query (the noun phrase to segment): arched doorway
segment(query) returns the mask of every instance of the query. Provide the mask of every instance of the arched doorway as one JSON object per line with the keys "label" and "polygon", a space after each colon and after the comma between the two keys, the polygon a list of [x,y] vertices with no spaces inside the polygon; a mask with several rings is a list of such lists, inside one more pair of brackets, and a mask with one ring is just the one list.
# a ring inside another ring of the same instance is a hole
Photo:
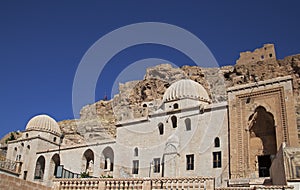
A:
{"label": "arched doorway", "polygon": [[56,176],[58,166],[60,165],[60,158],[59,154],[54,154],[51,159],[50,162],[49,177],[51,180],[52,176]]}
{"label": "arched doorway", "polygon": [[85,151],[82,158],[82,171],[87,173],[91,176],[93,172],[94,166],[94,154],[92,150],[90,149],[89,149]]}
{"label": "arched doorway", "polygon": [[167,144],[164,151],[162,162],[162,177],[176,177],[177,171],[176,172],[177,164],[178,155],[176,146],[171,143],[167,143]]}
{"label": "arched doorway", "polygon": [[104,171],[108,172],[109,171],[113,171],[114,165],[114,153],[112,148],[110,147],[106,147],[102,152],[102,156],[101,167]]}
{"label": "arched doorway", "polygon": [[272,158],[276,155],[277,151],[276,134],[274,116],[263,107],[260,106],[255,109],[254,113],[250,116],[248,120],[250,147],[250,168],[251,168],[258,172],[258,177],[270,177],[269,169],[272,162]]}
{"label": "arched doorway", "polygon": [[43,180],[45,167],[45,160],[44,156],[41,156],[37,159],[36,164],[34,178],[35,179]]}

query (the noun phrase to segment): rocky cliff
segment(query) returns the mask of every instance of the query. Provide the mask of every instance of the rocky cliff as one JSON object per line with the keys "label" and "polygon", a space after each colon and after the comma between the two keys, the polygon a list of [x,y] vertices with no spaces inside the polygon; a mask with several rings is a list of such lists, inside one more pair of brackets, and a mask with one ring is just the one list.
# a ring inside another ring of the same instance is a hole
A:
{"label": "rocky cliff", "polygon": [[253,63],[237,64],[233,66],[226,66],[219,68],[202,68],[195,66],[184,66],[180,68],[175,68],[168,64],[163,64],[147,69],[144,79],[140,81],[131,81],[124,84],[120,84],[119,89],[119,93],[112,100],[106,101],[101,100],[93,104],[83,107],[80,113],[81,118],[77,120],[61,121],[59,124],[64,132],[69,132],[78,133],[82,135],[86,141],[92,141],[115,137],[116,133],[115,125],[118,121],[130,118],[147,116],[142,104],[152,101],[153,105],[150,109],[156,109],[161,103],[165,90],[174,82],[181,79],[188,78],[193,80],[203,85],[208,92],[213,102],[227,101],[226,87],[253,82],[269,79],[281,76],[291,75],[293,78],[293,84],[295,95],[297,120],[300,127],[300,114],[299,87],[300,81],[299,77],[300,71],[300,55],[289,56],[281,60],[276,60],[272,59]]}
{"label": "rocky cliff", "polygon": [[188,78],[197,82],[204,86],[213,102],[221,102],[227,100],[226,87],[249,83],[288,75],[292,76],[296,109],[298,131],[300,135],[300,71],[300,54],[286,57],[282,60],[276,60],[274,47],[269,44],[270,48],[263,47],[252,52],[241,53],[242,55],[235,65],[231,65],[218,68],[201,68],[197,66],[184,66],[180,68],[175,68],[168,64],[164,64],[153,67],[147,69],[143,80],[137,81],[130,81],[119,85],[119,94],[115,95],[111,100],[106,101],[102,100],[83,107],[80,112],[80,118],[75,120],[65,120],[58,123],[64,133],[67,144],[74,144],[107,139],[115,138],[116,134],[116,129],[115,124],[122,120],[146,116],[148,112],[156,110],[161,104],[164,93],[171,84],[179,80]]}

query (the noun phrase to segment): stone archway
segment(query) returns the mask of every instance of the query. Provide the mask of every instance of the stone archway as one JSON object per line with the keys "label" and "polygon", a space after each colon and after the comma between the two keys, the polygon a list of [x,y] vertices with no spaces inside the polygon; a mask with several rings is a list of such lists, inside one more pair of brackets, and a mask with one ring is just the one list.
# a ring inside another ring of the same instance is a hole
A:
{"label": "stone archway", "polygon": [[39,156],[39,157],[36,162],[35,172],[34,175],[34,179],[43,180],[44,176],[45,166],[45,157],[43,156]]}
{"label": "stone archway", "polygon": [[92,150],[90,149],[89,149],[85,151],[82,158],[82,171],[84,172],[86,172],[90,175],[94,174],[93,173],[94,165],[94,154]]}
{"label": "stone archway", "polygon": [[100,167],[105,171],[110,172],[108,171],[113,171],[114,165],[114,153],[112,148],[111,147],[107,147],[102,151],[101,160],[101,165]]}
{"label": "stone archway", "polygon": [[162,177],[175,177],[177,176],[177,172],[176,170],[178,166],[177,167],[178,154],[177,149],[175,145],[171,143],[168,143],[165,148],[162,161]]}
{"label": "stone archway", "polygon": [[248,120],[249,142],[249,146],[250,170],[255,172],[257,177],[269,177],[269,169],[271,165],[272,159],[276,155],[277,151],[276,130],[274,118],[273,114],[269,112],[262,106],[258,106]]}
{"label": "stone archway", "polygon": [[51,159],[50,162],[49,177],[49,179],[52,179],[53,176],[56,176],[58,166],[60,165],[60,158],[59,154],[54,154]]}

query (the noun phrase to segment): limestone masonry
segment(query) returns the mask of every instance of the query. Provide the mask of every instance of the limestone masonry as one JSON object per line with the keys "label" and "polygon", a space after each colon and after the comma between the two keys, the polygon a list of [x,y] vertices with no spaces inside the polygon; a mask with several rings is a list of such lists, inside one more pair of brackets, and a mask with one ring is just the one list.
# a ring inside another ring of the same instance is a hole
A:
{"label": "limestone masonry", "polygon": [[[300,54],[286,57],[282,60],[277,60],[274,44],[265,44],[262,48],[240,53],[240,57],[233,66],[224,66],[220,68],[202,68],[195,66],[184,66],[176,69],[169,64],[158,65],[147,69],[143,80],[127,82],[119,85],[119,93],[110,100],[101,100],[81,108],[79,119],[61,121],[57,122],[48,115],[38,115],[33,117],[15,140],[8,136],[1,140],[0,174],[13,176],[57,189],[123,189],[212,189],[217,188],[227,189],[238,187],[257,189],[300,189],[300,94]],[[77,178],[94,177],[85,181]]]}

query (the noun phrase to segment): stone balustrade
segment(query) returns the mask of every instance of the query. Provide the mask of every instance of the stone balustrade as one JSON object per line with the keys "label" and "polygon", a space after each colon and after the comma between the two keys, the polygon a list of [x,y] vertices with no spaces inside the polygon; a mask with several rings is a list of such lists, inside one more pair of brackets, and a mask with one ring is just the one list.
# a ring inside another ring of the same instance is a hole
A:
{"label": "stone balustrade", "polygon": [[16,162],[11,160],[6,159],[4,160],[0,160],[0,169],[1,169],[11,172],[15,173],[19,173],[21,163]]}
{"label": "stone balustrade", "polygon": [[214,188],[214,178],[210,177],[186,177],[170,178],[164,177],[166,178],[128,178],[124,179],[106,178],[88,178],[66,179],[56,179],[53,181],[54,183],[52,190],[111,190],[197,190],[258,190],[282,190],[293,189],[293,186],[265,186],[243,187],[224,187]]}
{"label": "stone balustrade", "polygon": [[215,188],[215,190],[290,190],[294,189],[293,186],[255,186],[253,187],[225,187]]}
{"label": "stone balustrade", "polygon": [[187,189],[191,190],[195,189],[204,190],[214,190],[214,178],[206,177],[207,178],[201,177],[181,177],[179,178],[130,178],[125,179],[105,178],[89,178],[67,179],[55,179],[54,181],[53,190],[67,190],[71,189],[82,190],[80,189],[89,190],[111,190],[116,189],[129,190],[146,190],[177,189]]}

